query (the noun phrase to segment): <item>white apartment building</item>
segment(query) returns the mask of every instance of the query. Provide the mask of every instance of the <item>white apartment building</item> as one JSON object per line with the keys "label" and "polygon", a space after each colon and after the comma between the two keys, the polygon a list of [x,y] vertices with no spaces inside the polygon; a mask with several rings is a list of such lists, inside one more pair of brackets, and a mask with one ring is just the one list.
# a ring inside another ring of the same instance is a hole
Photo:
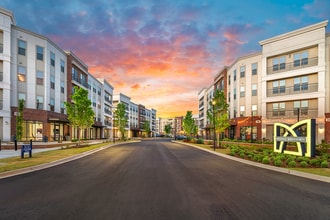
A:
{"label": "white apartment building", "polygon": [[[130,116],[129,118],[130,112],[129,113],[130,108],[131,98],[124,94],[120,93],[119,94],[115,94],[113,97],[113,104],[115,109],[119,103],[123,103],[126,107],[126,115],[128,119],[128,122],[125,129],[126,131],[126,136],[127,138],[131,138],[132,136],[130,135],[132,135],[130,131]],[[119,133],[118,128],[114,127],[115,131],[115,138],[119,138],[121,137],[120,131]]]}
{"label": "white apartment building", "polygon": [[198,118],[199,116],[198,122],[199,120],[198,127],[198,135],[203,138],[207,139],[211,139],[212,132],[210,130],[212,126],[211,126],[208,118],[207,117],[207,111],[211,108],[211,104],[210,103],[213,97],[214,89],[214,85],[212,85],[207,88],[203,88],[199,93],[198,95],[199,99],[199,111]]}

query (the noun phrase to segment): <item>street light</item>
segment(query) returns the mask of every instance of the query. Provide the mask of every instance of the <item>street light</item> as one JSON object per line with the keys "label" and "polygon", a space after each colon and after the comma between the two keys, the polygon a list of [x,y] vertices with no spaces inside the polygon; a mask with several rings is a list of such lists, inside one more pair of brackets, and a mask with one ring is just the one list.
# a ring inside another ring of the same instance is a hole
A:
{"label": "street light", "polygon": [[112,127],[113,133],[113,143],[115,143],[115,113],[113,110],[113,123]]}
{"label": "street light", "polygon": [[212,102],[213,113],[212,111],[213,115],[213,140],[214,140],[213,144],[214,152],[216,147],[215,143],[216,145],[215,141],[216,143],[216,139],[215,124],[215,106],[216,102],[214,99]]}

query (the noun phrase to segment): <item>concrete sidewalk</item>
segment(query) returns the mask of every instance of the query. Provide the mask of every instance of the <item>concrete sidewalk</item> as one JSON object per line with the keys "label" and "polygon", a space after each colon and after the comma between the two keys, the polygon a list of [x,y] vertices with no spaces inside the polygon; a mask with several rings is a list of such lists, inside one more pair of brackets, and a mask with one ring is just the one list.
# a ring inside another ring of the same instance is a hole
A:
{"label": "concrete sidewalk", "polygon": [[[17,151],[13,150],[1,150],[0,153],[0,159],[2,159],[12,157],[20,157],[21,155],[21,149],[17,149]],[[35,153],[47,151],[61,149],[61,147],[55,147],[51,148],[42,148],[32,149],[32,158],[34,153]],[[30,155],[27,153],[25,153],[24,157],[28,157]]]}

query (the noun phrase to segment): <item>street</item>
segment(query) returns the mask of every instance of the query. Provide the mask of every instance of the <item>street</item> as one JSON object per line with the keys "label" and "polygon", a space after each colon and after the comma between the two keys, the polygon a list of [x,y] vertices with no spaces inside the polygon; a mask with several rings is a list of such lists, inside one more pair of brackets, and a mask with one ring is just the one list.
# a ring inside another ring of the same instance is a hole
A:
{"label": "street", "polygon": [[200,150],[165,140],[149,140],[138,143],[130,143],[111,147],[107,149],[80,159],[47,169],[0,180],[0,219],[113,219],[117,220],[132,219],[190,219],[319,219],[330,219],[330,184],[267,170],[232,161]]}

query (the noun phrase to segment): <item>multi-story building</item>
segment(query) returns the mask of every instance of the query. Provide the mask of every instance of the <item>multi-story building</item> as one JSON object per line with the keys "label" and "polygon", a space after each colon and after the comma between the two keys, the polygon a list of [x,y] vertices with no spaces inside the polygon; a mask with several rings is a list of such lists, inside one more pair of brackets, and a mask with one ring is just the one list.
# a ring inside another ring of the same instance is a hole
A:
{"label": "multi-story building", "polygon": [[198,95],[199,99],[199,108],[198,131],[198,135],[203,138],[207,139],[211,139],[212,132],[211,131],[212,126],[207,116],[207,111],[211,108],[211,104],[210,103],[213,97],[214,87],[215,89],[214,85],[212,85],[207,88],[204,88],[200,91]]}
{"label": "multi-story building", "polygon": [[[71,96],[74,92],[75,86],[88,90],[88,96],[92,103],[92,107],[95,114],[94,125],[90,128],[80,131],[80,137],[87,139],[112,138],[116,132],[113,126],[113,114],[114,110],[113,95],[114,88],[107,81],[102,78],[96,78],[88,72],[88,66],[77,56],[72,52],[63,50],[48,38],[16,26],[14,15],[10,11],[0,8],[0,140],[5,141],[15,140],[16,130],[16,118],[19,113],[18,108],[19,100],[24,100],[23,123],[23,141],[32,139],[34,141],[60,141],[63,139],[70,140],[78,137],[78,129],[71,126],[68,120],[65,109],[65,102],[71,102]],[[127,108],[127,115],[129,115],[130,98],[121,94],[116,101],[124,102]],[[151,118],[155,118],[156,110],[152,110]],[[129,122],[126,129],[129,130]]]}
{"label": "multi-story building", "polygon": [[[329,74],[330,56],[330,35],[324,32],[329,21],[324,21],[317,24],[312,25],[259,42],[262,47],[262,52],[240,57],[227,68],[227,82],[222,83],[220,75],[215,78],[214,89],[222,89],[227,92],[227,101],[229,105],[229,113],[231,124],[227,134],[229,138],[249,140],[273,139],[274,129],[274,123],[279,122],[291,124],[303,119],[312,118],[316,119],[316,143],[323,141],[330,142],[330,78]],[[199,101],[199,115],[200,125],[205,122],[205,101],[208,97],[204,88],[198,95]],[[200,127],[200,132],[207,131],[207,123]]]}

